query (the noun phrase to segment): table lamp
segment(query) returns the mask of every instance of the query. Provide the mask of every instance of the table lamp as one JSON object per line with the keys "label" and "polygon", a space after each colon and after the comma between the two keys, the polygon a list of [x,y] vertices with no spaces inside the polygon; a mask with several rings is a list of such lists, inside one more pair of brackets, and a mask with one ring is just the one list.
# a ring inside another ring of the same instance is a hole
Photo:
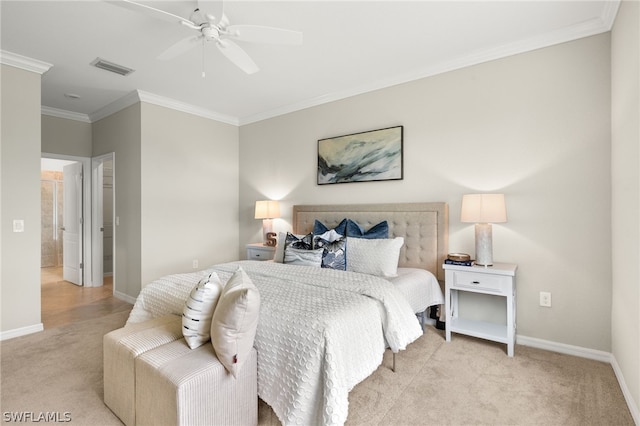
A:
{"label": "table lamp", "polygon": [[262,219],[263,221],[262,228],[263,226],[263,244],[267,246],[276,246],[277,241],[273,232],[272,218],[278,218],[280,215],[279,201],[267,200],[264,201],[256,201],[255,208],[255,219]]}
{"label": "table lamp", "polygon": [[468,223],[475,223],[475,245],[476,257],[475,264],[489,267],[493,264],[492,249],[492,223],[502,223],[507,222],[506,208],[505,203],[504,194],[469,194],[463,195],[461,211],[461,222]]}

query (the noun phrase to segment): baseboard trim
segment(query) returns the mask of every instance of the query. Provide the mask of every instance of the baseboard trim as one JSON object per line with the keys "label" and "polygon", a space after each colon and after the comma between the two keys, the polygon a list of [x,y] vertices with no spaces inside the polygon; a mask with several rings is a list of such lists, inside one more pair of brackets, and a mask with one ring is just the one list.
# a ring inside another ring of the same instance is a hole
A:
{"label": "baseboard trim", "polygon": [[124,293],[116,291],[114,291],[113,296],[121,300],[129,303],[133,305],[135,304],[137,298],[133,297],[130,296]]}
{"label": "baseboard trim", "polygon": [[39,323],[31,326],[23,327],[2,332],[0,332],[0,341],[35,333],[40,332],[44,330],[43,323]]}
{"label": "baseboard trim", "polygon": [[521,335],[517,335],[516,343],[524,346],[528,346],[551,351],[595,360],[604,362],[611,363],[612,357],[611,353],[582,347],[565,344]]}
{"label": "baseboard trim", "polygon": [[633,418],[636,425],[640,425],[640,412],[639,408],[634,400],[632,395],[627,385],[621,370],[614,355],[611,355],[611,365],[613,369],[615,374],[624,396],[625,400]]}
{"label": "baseboard trim", "polygon": [[628,407],[636,425],[640,425],[640,412],[627,385],[621,370],[614,355],[612,353],[585,348],[571,345],[554,342],[541,339],[518,335],[516,339],[517,344],[570,355],[605,362],[611,365]]}

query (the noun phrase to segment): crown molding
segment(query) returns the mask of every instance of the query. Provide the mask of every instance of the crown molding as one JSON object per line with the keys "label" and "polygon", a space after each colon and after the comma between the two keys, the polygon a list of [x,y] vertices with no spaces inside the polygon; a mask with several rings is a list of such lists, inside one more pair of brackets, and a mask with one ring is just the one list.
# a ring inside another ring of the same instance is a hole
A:
{"label": "crown molding", "polygon": [[331,102],[417,80],[487,62],[587,37],[610,31],[613,25],[621,0],[605,1],[601,16],[557,31],[482,50],[469,54],[450,59],[420,70],[343,91],[331,93],[297,103],[245,117],[239,119],[239,125],[244,125],[268,119]]}
{"label": "crown molding", "polygon": [[[450,58],[432,66],[346,90],[329,93],[296,103],[244,117],[234,117],[162,96],[138,90],[134,90],[102,108],[88,115],[81,114],[45,107],[41,108],[43,114],[91,123],[106,117],[138,102],[145,102],[232,125],[240,126],[273,118],[328,103],[456,70],[467,67],[591,36],[610,31],[614,24],[621,0],[608,0],[603,2],[602,10],[599,17],[553,32],[474,52],[468,55]],[[0,62],[39,73],[45,72],[53,65],[0,50]]]}
{"label": "crown molding", "polygon": [[140,101],[164,107],[209,119],[233,125],[238,126],[239,122],[238,118],[222,114],[179,101],[139,90],[137,92]]}
{"label": "crown molding", "polygon": [[139,102],[140,100],[138,96],[137,91],[132,91],[94,112],[88,115],[91,123],[95,122],[100,120],[126,108]]}
{"label": "crown molding", "polygon": [[238,118],[221,114],[202,108],[186,103],[162,96],[139,90],[135,90],[122,97],[89,115],[90,122],[94,122],[113,114],[138,102],[143,102],[165,107],[171,109],[229,124],[235,125],[239,125]]}
{"label": "crown molding", "polygon": [[610,31],[613,27],[621,2],[621,0],[612,0],[610,1],[606,1],[603,7],[601,18],[605,27]]}
{"label": "crown molding", "polygon": [[83,122],[86,123],[92,123],[88,115],[60,109],[45,106],[41,106],[41,114],[44,115],[60,118]]}
{"label": "crown molding", "polygon": [[40,74],[46,73],[53,65],[48,63],[30,58],[7,51],[3,50],[0,50],[0,63]]}

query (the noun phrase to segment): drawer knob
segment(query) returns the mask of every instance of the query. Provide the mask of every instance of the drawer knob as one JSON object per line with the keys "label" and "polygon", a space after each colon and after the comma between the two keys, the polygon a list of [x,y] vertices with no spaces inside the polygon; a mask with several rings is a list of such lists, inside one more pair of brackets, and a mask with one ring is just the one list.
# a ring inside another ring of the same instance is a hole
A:
{"label": "drawer knob", "polygon": [[481,284],[480,283],[480,282],[476,280],[477,281],[472,281],[471,283],[475,285]]}

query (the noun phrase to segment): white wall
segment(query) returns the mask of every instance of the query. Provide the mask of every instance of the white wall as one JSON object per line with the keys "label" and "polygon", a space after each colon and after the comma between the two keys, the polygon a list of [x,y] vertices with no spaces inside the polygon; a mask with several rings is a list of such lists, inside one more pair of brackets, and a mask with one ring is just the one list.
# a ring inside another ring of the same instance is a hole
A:
{"label": "white wall", "polygon": [[[1,124],[0,174],[1,196],[0,209],[1,243],[0,288],[1,300],[0,331],[4,332],[25,329],[29,332],[42,330],[40,307],[40,252],[41,248],[40,193],[40,154],[41,138],[40,115],[41,80],[40,74],[0,64],[1,108]],[[24,221],[24,232],[13,233],[13,219],[20,219]]]}
{"label": "white wall", "polygon": [[612,352],[635,407],[636,423],[640,422],[638,411],[640,404],[640,267],[638,263],[640,255],[640,5],[637,1],[622,1],[612,33],[612,226],[613,290],[612,313]]}
{"label": "white wall", "polygon": [[[464,193],[498,191],[506,194],[509,222],[494,226],[494,260],[518,263],[518,334],[603,351],[611,350],[611,327],[609,308],[611,302],[610,213],[610,38],[608,33],[495,61],[338,101],[240,127],[240,243],[260,241],[260,222],[252,218],[254,201],[267,198],[282,199],[284,216],[274,224],[278,230],[290,229],[291,204],[446,201],[450,207],[450,251],[474,252],[473,225],[459,222],[460,200]],[[316,186],[317,139],[385,127],[404,125],[404,180]],[[504,317],[501,304],[496,303],[490,309],[469,313],[491,317]],[[538,307],[539,291],[551,291],[553,308]],[[467,303],[473,312],[473,299]]]}

